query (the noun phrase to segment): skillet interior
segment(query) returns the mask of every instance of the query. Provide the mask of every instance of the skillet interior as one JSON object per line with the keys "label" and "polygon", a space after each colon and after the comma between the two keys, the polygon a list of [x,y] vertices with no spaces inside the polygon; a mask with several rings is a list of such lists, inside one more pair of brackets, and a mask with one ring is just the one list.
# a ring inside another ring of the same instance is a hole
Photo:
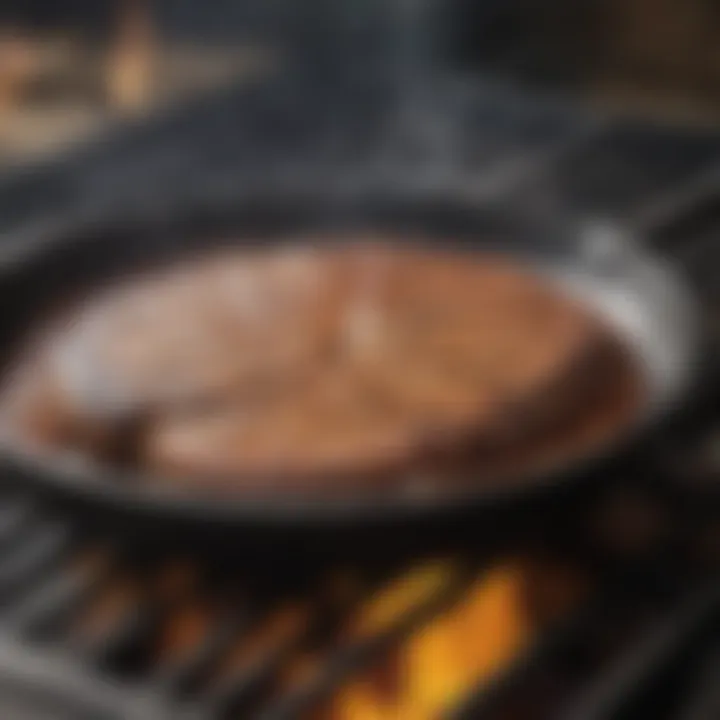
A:
{"label": "skillet interior", "polygon": [[638,251],[610,262],[579,252],[578,238],[562,228],[534,224],[499,210],[472,208],[440,198],[392,198],[343,201],[304,197],[300,198],[249,198],[223,206],[188,206],[165,217],[144,215],[95,222],[73,220],[21,246],[11,244],[1,262],[0,289],[7,311],[0,322],[0,339],[10,351],[36,323],[102,281],[216,245],[248,243],[245,237],[268,244],[307,230],[341,240],[344,231],[370,229],[435,242],[467,249],[508,253],[546,274],[598,311],[623,337],[638,361],[647,390],[632,419],[631,427],[587,456],[573,457],[507,485],[479,484],[438,495],[377,496],[355,493],[319,503],[315,496],[271,497],[240,497],[235,501],[198,495],[198,491],[182,491],[167,484],[156,484],[75,460],[34,454],[20,447],[3,447],[3,456],[17,478],[84,499],[200,520],[251,520],[262,521],[362,519],[399,514],[426,514],[446,506],[495,503],[527,495],[532,491],[556,486],[563,480],[586,470],[637,436],[683,397],[696,365],[698,333],[697,316],[692,299],[674,270]]}

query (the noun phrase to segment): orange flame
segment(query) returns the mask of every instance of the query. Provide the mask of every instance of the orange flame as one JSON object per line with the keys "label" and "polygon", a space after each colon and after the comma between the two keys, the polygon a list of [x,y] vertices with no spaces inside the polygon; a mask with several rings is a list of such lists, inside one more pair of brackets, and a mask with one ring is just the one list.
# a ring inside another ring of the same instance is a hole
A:
{"label": "orange flame", "polygon": [[[326,716],[335,720],[430,720],[437,717],[484,681],[488,680],[509,663],[536,634],[537,622],[528,594],[529,583],[538,590],[545,621],[566,611],[570,600],[577,601],[579,587],[577,582],[568,583],[551,571],[538,573],[538,568],[519,563],[493,568],[484,573],[460,602],[422,628],[406,642],[380,667],[344,688],[336,697]],[[552,608],[547,607],[547,595],[552,597]],[[538,576],[544,581],[537,587]],[[547,592],[551,586],[556,587],[554,592]]]}

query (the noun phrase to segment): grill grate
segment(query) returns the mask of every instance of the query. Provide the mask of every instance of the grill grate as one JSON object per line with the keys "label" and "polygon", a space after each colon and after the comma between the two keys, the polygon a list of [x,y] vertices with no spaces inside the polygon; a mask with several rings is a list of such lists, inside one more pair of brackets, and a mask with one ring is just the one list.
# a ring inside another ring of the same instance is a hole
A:
{"label": "grill grate", "polygon": [[[623,565],[600,542],[589,577],[588,559],[557,557],[555,547],[520,554],[515,548],[497,572],[486,558],[466,552],[435,560],[410,557],[379,570],[355,566],[324,571],[294,592],[241,570],[228,575],[208,568],[197,558],[177,559],[157,550],[138,563],[137,548],[83,533],[24,498],[5,498],[0,547],[0,673],[20,674],[26,682],[70,692],[75,701],[90,705],[112,698],[105,711],[107,718],[276,718],[329,717],[337,696],[379,664],[397,663],[397,651],[492,583],[520,576],[524,584],[539,572],[551,578],[549,588],[570,581],[572,591],[553,601],[522,642],[536,638],[509,668],[488,682],[490,669],[475,669],[482,686],[447,716],[452,718],[503,717],[515,703],[535,709],[541,700],[548,716],[582,688],[577,710],[566,717],[619,717],[605,708],[630,701],[644,683],[630,681],[638,673],[655,679],[657,665],[682,656],[677,645],[701,634],[710,652],[719,638],[707,629],[720,610],[717,588],[703,590],[691,565],[675,555],[675,538],[669,535]],[[677,611],[696,594],[700,598],[688,611]],[[680,517],[665,521],[683,535]],[[596,689],[591,681],[599,675],[604,682]],[[706,704],[706,688],[695,690]]]}

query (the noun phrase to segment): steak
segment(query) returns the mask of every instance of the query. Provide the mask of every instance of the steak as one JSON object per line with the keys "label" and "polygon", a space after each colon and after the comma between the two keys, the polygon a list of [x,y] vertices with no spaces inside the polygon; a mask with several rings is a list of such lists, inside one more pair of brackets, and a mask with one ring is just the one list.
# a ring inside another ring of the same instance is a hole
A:
{"label": "steak", "polygon": [[365,242],[317,247],[305,242],[273,250],[223,250],[118,283],[77,308],[35,348],[36,360],[21,357],[24,392],[5,393],[5,413],[20,431],[50,445],[70,445],[101,458],[118,461],[118,447],[135,464],[157,476],[231,488],[301,487],[380,483],[461,457],[523,443],[580,406],[596,384],[609,353],[619,342],[598,319],[566,297],[547,279],[501,257]]}

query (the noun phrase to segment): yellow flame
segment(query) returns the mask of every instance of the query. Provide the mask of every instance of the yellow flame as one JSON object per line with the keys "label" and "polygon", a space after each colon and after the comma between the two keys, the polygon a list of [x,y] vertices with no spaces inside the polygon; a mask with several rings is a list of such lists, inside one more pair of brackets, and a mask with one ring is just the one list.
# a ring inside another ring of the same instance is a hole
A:
{"label": "yellow flame", "polygon": [[[531,635],[531,627],[524,608],[524,574],[519,566],[507,566],[490,570],[480,578],[465,599],[422,629],[401,648],[393,660],[395,677],[390,693],[369,676],[345,688],[336,698],[331,716],[336,720],[430,720],[437,717],[478,683],[489,677],[510,661]],[[383,608],[376,607],[374,612],[386,611],[389,618],[397,609],[398,594],[377,598]],[[405,587],[405,594],[412,595],[423,582]],[[417,576],[427,584],[432,576]]]}

